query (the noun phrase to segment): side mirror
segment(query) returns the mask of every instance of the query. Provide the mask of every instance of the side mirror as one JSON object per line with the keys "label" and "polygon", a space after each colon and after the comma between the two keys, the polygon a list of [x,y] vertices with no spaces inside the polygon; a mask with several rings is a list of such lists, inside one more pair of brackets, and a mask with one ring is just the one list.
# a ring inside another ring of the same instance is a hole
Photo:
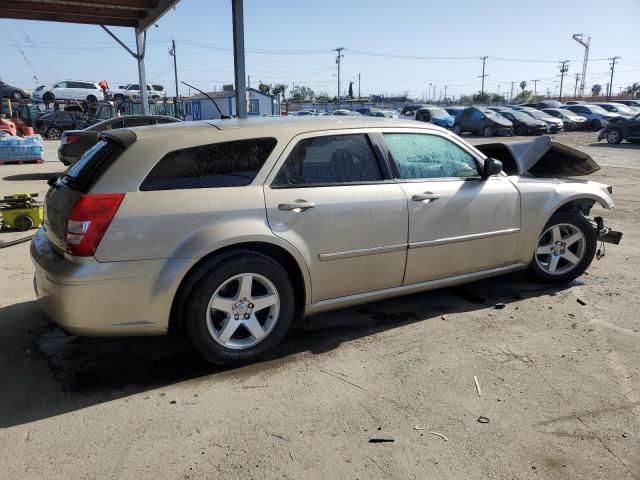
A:
{"label": "side mirror", "polygon": [[492,158],[487,158],[484,162],[483,170],[483,174],[482,178],[487,179],[492,176],[499,174],[503,170],[503,166],[502,162],[496,159]]}

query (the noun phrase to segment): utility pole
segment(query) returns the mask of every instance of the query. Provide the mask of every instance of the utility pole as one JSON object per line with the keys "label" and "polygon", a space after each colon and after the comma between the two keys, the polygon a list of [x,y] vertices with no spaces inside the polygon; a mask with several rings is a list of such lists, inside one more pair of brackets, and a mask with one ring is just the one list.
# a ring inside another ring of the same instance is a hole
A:
{"label": "utility pole", "polygon": [[576,82],[575,81],[574,94],[574,98],[577,98],[577,92],[578,84],[580,76],[580,74],[575,74]]}
{"label": "utility pole", "polygon": [[534,79],[530,81],[534,82],[534,99],[537,95],[537,82],[540,80],[536,79]]}
{"label": "utility pole", "polygon": [[436,90],[437,88],[435,84],[433,86],[433,93],[432,98],[435,102],[436,98]]}
{"label": "utility pole", "polygon": [[482,59],[482,73],[481,77],[482,79],[481,90],[481,94],[484,95],[484,91],[485,77],[489,75],[485,74],[485,64],[488,57],[487,56],[480,57],[481,61]]}
{"label": "utility pole", "polygon": [[581,76],[580,91],[580,98],[583,98],[584,94],[585,85],[586,79],[586,74],[588,62],[590,42],[591,38],[586,36],[586,41],[584,34],[573,34],[572,37],[575,41],[581,44],[585,49],[582,72]]}
{"label": "utility pole", "polygon": [[247,88],[251,88],[250,75],[248,75],[247,80]]}
{"label": "utility pole", "polygon": [[622,57],[616,56],[615,56],[611,58],[610,57],[611,63],[610,62],[611,68],[611,75],[610,79],[608,92],[608,96],[607,100],[610,101],[613,87],[613,79],[616,61]]}
{"label": "utility pole", "polygon": [[447,93],[448,85],[445,85],[444,88],[444,98],[445,104],[449,103],[447,101]]}
{"label": "utility pole", "polygon": [[361,75],[359,72],[358,77],[358,101],[361,97],[361,88],[360,90],[361,84]]}
{"label": "utility pole", "polygon": [[431,93],[431,89],[432,83],[429,83],[429,86],[427,98],[427,103],[430,103]]}
{"label": "utility pole", "polygon": [[560,61],[560,71],[561,75],[560,88],[559,97],[558,101],[562,102],[562,95],[563,83],[564,75],[568,70],[568,66],[569,60],[563,60],[565,61]]}
{"label": "utility pole", "polygon": [[339,47],[334,50],[338,52],[336,59],[338,80],[338,84],[337,89],[338,95],[337,100],[338,98],[338,103],[340,106],[341,98],[340,94],[341,68],[341,60],[344,56],[341,52],[346,47]]}
{"label": "utility pole", "polygon": [[513,98],[513,96],[514,84],[517,82],[511,82],[510,99],[511,102]]}
{"label": "utility pole", "polygon": [[172,47],[169,52],[173,59],[175,87],[174,113],[175,118],[179,118],[178,100],[179,98],[178,86],[177,63],[177,56],[176,51],[175,40],[172,39]]}

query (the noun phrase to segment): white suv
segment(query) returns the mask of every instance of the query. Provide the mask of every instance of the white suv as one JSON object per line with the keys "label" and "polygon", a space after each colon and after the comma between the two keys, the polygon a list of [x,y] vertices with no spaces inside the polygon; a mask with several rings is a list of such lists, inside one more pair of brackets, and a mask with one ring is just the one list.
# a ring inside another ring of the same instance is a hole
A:
{"label": "white suv", "polygon": [[[141,95],[140,88],[140,84],[129,84],[125,86],[119,86],[118,89],[113,90],[110,92],[116,104],[121,105],[123,104],[125,100],[139,100]],[[151,99],[156,99],[162,96],[160,91],[156,91],[151,85],[147,84],[148,97]]]}
{"label": "white suv", "polygon": [[48,86],[41,86],[34,90],[32,95],[34,99],[38,99],[47,103],[51,103],[57,100],[71,100],[86,101],[92,103],[104,100],[104,94],[102,90],[96,83],[87,81],[77,81],[67,80]]}

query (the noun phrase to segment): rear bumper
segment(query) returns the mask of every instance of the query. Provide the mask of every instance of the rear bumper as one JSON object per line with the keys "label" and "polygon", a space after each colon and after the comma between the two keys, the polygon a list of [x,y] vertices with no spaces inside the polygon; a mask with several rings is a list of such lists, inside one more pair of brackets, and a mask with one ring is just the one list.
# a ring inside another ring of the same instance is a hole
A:
{"label": "rear bumper", "polygon": [[61,256],[52,248],[42,227],[36,234],[31,244],[31,256],[35,267],[34,286],[39,304],[52,321],[71,333],[80,335],[101,336],[132,335],[161,335],[167,333],[171,306],[176,288],[170,283],[164,286],[157,281],[172,261],[160,260],[148,260],[101,263],[92,258],[85,259],[80,263]]}

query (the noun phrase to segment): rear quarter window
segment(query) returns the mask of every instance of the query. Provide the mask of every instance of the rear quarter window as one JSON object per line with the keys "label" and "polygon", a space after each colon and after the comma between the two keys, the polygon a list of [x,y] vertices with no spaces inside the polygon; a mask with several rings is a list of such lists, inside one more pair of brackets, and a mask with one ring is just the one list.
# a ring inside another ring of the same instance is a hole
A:
{"label": "rear quarter window", "polygon": [[140,187],[141,191],[206,188],[234,187],[247,185],[252,182],[277,143],[276,138],[256,138],[203,145],[174,151],[167,154],[156,164],[142,183]]}

